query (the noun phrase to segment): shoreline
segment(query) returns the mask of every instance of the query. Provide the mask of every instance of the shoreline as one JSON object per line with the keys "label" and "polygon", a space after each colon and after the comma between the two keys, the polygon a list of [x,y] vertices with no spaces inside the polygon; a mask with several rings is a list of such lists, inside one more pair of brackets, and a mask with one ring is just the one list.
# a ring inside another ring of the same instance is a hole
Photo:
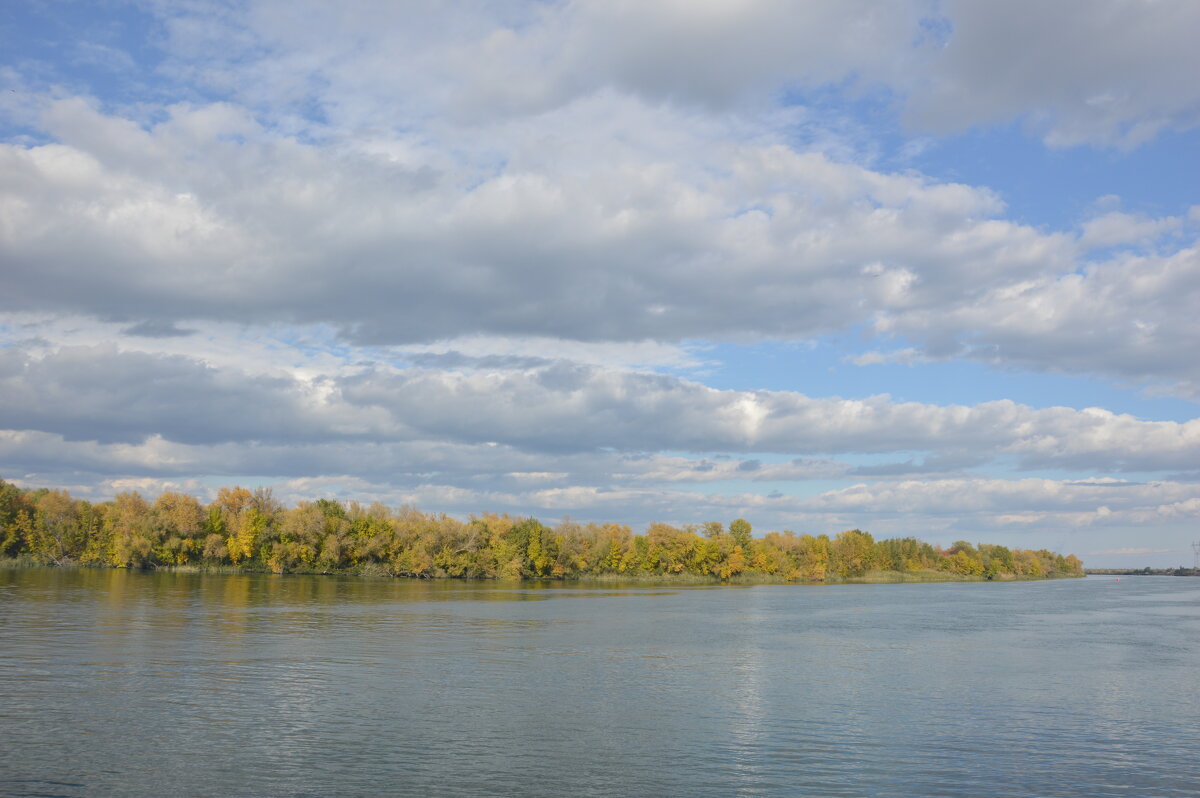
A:
{"label": "shoreline", "polygon": [[1133,569],[1084,569],[1085,575],[1133,576],[1200,576],[1200,569],[1196,568],[1171,568],[1155,569],[1151,568]]}
{"label": "shoreline", "polygon": [[[374,564],[334,570],[294,570],[276,572],[259,565],[248,567],[215,564],[211,565],[192,564],[141,568],[76,562],[46,563],[27,558],[0,558],[0,568],[59,568],[152,573],[291,576],[328,576],[404,580],[420,582],[483,582],[497,584],[567,584],[590,585],[635,584],[640,586],[787,585],[822,586],[868,584],[910,584],[964,582],[1025,582],[1083,578],[1090,573],[1058,574],[1046,576],[1015,576],[1006,574],[990,579],[984,576],[966,575],[930,570],[908,572],[875,570],[859,576],[836,576],[820,580],[789,579],[761,572],[742,573],[723,579],[713,575],[686,573],[673,574],[644,572],[600,574],[566,577],[545,577],[427,576],[393,573]],[[1144,575],[1141,570],[1132,575]]]}

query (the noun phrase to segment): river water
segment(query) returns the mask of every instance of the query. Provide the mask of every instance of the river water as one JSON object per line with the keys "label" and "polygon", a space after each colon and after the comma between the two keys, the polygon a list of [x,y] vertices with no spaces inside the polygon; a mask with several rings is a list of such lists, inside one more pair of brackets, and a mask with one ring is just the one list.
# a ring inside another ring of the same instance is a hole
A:
{"label": "river water", "polygon": [[1200,578],[1106,577],[1045,582],[846,586],[626,587],[295,576],[186,574],[42,568],[0,570],[0,794],[37,796],[622,795],[1021,796],[1200,796]]}

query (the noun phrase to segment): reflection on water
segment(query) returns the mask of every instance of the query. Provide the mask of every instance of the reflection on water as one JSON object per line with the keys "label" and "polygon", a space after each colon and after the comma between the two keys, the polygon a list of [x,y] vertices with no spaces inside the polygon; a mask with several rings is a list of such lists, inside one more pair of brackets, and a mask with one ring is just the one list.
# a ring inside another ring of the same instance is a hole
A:
{"label": "reflection on water", "polygon": [[1200,661],[1200,590],[1188,579],[1144,577],[1036,583],[864,586],[651,587],[131,572],[122,570],[0,569],[0,795],[799,795],[1198,795],[1200,776],[1197,665]]}

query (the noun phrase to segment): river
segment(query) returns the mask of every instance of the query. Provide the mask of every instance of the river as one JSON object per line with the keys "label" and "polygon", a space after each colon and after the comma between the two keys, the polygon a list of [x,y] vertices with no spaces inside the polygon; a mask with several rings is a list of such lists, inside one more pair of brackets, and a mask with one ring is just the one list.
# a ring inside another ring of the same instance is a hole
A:
{"label": "river", "polygon": [[675,587],[397,580],[346,577],[197,574],[88,569],[0,569],[0,794],[15,796],[420,795],[471,796],[702,795],[939,796],[1200,796],[1200,578],[1101,577],[1043,582],[815,586]]}

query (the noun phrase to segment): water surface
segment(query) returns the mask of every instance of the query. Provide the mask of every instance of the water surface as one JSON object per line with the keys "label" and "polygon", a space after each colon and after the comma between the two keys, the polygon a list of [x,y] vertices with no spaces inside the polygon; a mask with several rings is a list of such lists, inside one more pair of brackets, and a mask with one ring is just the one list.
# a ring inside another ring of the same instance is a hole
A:
{"label": "water surface", "polygon": [[855,796],[1200,795],[1200,578],[1104,577],[1046,582],[838,586],[628,587],[323,577],[152,573],[83,569],[0,569],[0,794],[49,796],[370,795],[836,795]]}

